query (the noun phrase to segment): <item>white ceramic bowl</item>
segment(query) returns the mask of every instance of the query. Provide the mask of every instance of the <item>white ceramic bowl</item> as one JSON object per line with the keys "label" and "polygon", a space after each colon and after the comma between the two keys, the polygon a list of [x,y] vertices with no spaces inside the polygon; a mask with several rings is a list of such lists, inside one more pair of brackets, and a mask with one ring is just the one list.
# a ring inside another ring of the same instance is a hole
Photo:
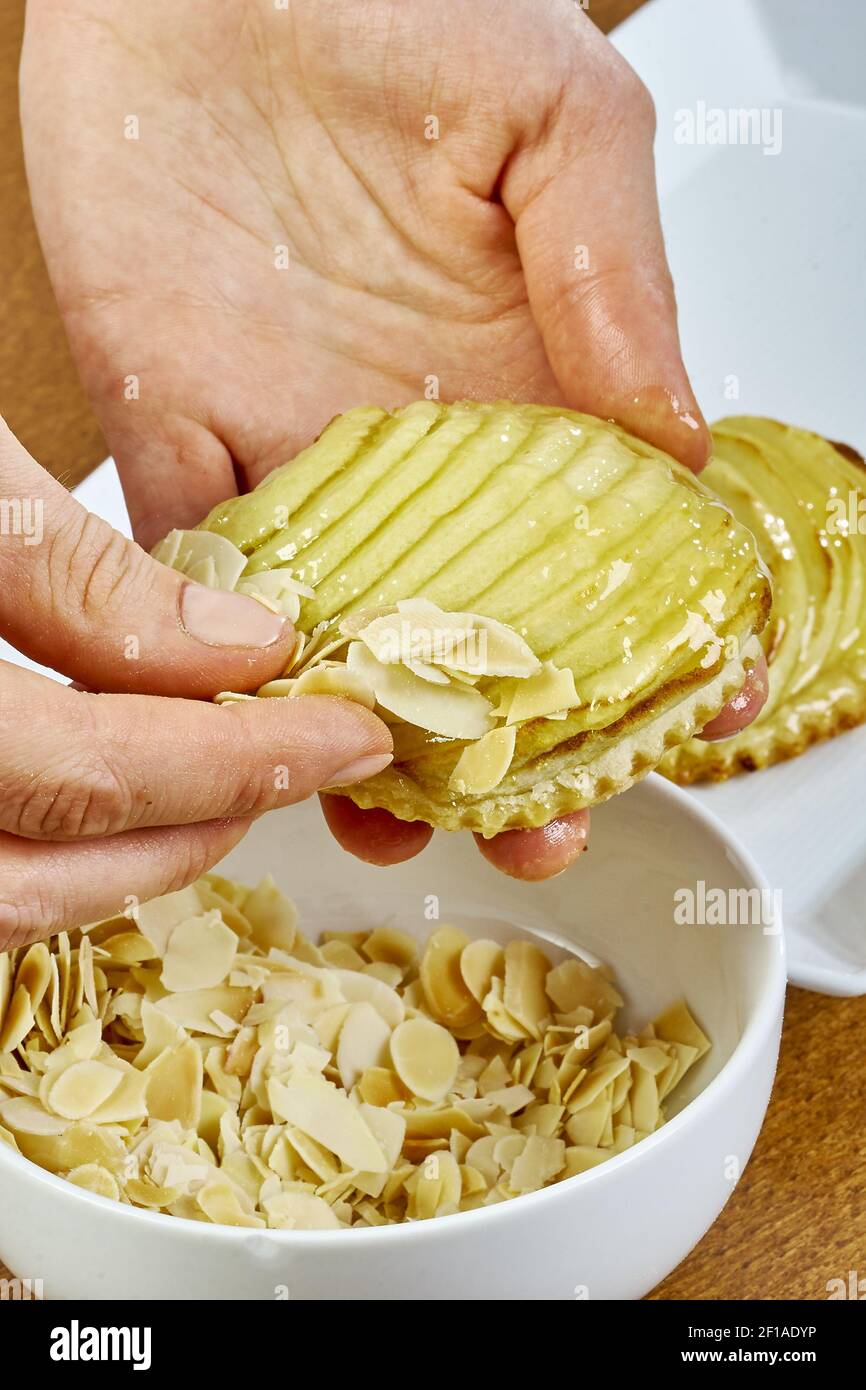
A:
{"label": "white ceramic bowl", "polygon": [[717,821],[676,788],[655,777],[594,812],[591,850],[573,870],[544,885],[522,885],[500,876],[480,858],[469,836],[438,835],[421,857],[396,869],[376,870],[343,856],[324,831],[317,805],[307,805],[264,817],[224,865],[225,872],[250,881],[269,871],[298,901],[307,930],[363,927],[389,919],[423,937],[431,931],[430,908],[438,900],[439,917],[483,934],[531,930],[611,963],[627,1000],[626,1022],[640,1025],[678,996],[684,996],[715,1045],[675,1093],[671,1122],[639,1145],[585,1174],[499,1206],[422,1223],[338,1232],[252,1232],[151,1214],[92,1195],[42,1170],[0,1143],[0,1253],[19,1278],[41,1279],[48,1299],[620,1299],[641,1297],[679,1263],[721,1211],[751,1151],[766,1109],[777,1059],[785,980],[782,937],[755,926],[682,926],[674,923],[674,891],[697,883],[728,889],[766,887],[756,867]]}

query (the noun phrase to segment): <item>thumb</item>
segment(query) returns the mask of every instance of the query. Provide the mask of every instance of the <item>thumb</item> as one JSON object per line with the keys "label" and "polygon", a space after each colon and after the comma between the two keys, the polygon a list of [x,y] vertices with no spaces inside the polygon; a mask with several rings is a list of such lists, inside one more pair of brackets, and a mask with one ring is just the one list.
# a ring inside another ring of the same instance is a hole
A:
{"label": "thumb", "polygon": [[0,419],[0,632],[20,651],[96,690],[209,697],[226,688],[251,690],[284,669],[295,644],[293,626],[249,597],[208,589],[166,568],[83,507],[32,459]]}
{"label": "thumb", "polygon": [[567,85],[553,115],[547,111],[536,132],[527,132],[508,165],[502,185],[502,199],[513,221],[530,301],[553,370],[569,405],[616,421],[699,471],[707,461],[711,441],[681,358],[674,291],[666,259],[656,194],[652,146],[655,122],[652,101],[641,81],[607,44],[589,84],[594,103],[588,111],[585,77]]}

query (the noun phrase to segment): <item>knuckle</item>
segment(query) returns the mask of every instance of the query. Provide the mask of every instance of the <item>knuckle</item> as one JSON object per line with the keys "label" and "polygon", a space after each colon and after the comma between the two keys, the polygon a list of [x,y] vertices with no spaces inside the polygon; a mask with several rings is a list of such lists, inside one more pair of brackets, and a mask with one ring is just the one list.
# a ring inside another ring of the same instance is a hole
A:
{"label": "knuckle", "polygon": [[274,808],[281,799],[278,786],[279,760],[275,758],[273,765],[268,767],[255,767],[250,765],[248,770],[230,790],[219,810],[220,815],[229,818],[241,817],[253,813],[260,813]]}
{"label": "knuckle", "polygon": [[165,875],[163,885],[159,888],[157,896],[176,891],[194,882],[210,869],[225,852],[225,846],[213,840],[210,836],[189,834],[184,836],[171,860]]}
{"label": "knuckle", "polygon": [[16,901],[0,897],[0,951],[8,951],[30,943],[36,935],[32,916]]}
{"label": "knuckle", "polygon": [[28,839],[68,840],[109,835],[127,828],[135,813],[136,799],[130,787],[98,754],[92,762],[75,762],[68,767],[40,774],[7,793],[4,818],[11,833]]}
{"label": "knuckle", "polygon": [[221,814],[228,818],[242,817],[249,814],[263,812],[274,808],[278,799],[275,782],[269,783],[266,776],[259,774],[250,774],[242,785],[238,786],[228,798],[225,807],[221,809]]}
{"label": "knuckle", "polygon": [[617,60],[611,67],[609,75],[609,97],[611,104],[631,126],[636,124],[654,133],[656,120],[654,101],[646,85],[631,66],[616,55]]}
{"label": "knuckle", "polygon": [[88,624],[105,619],[106,614],[124,605],[131,590],[138,589],[148,558],[99,518],[87,513],[71,530],[60,530],[52,538],[47,557],[47,579],[53,603],[62,605],[68,614]]}
{"label": "knuckle", "polygon": [[649,90],[633,68],[604,40],[588,57],[585,53],[573,54],[567,64],[552,112],[550,124],[554,130],[560,129],[567,138],[567,148],[573,152],[573,132],[576,126],[582,130],[586,138],[600,146],[638,136],[642,143],[653,139],[656,126],[655,105]]}
{"label": "knuckle", "polygon": [[34,882],[26,871],[16,874],[14,856],[10,863],[4,863],[0,877],[0,951],[7,951],[28,945],[47,936],[54,930],[59,930],[62,924],[57,921],[57,906],[49,901],[50,885]]}
{"label": "knuckle", "polygon": [[274,737],[272,744],[263,738],[262,727],[277,712],[266,707],[278,702],[260,701],[263,708],[255,710],[256,722],[251,719],[246,705],[230,706],[218,713],[227,735],[224,757],[219,758],[223,771],[219,788],[220,794],[211,801],[212,813],[228,818],[239,817],[272,809],[285,800],[285,781],[293,770],[298,756],[289,728],[289,715],[295,711],[285,711],[285,728],[279,741]]}

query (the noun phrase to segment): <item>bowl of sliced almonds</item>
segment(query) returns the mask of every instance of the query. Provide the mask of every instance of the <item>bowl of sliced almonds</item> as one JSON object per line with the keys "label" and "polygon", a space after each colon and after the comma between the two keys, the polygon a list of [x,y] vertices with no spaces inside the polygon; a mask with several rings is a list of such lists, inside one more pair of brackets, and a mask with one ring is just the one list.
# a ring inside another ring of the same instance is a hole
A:
{"label": "bowl of sliced almonds", "polygon": [[463,834],[439,834],[418,859],[386,871],[352,861],[324,834],[318,808],[309,804],[266,815],[218,869],[187,889],[3,958],[0,968],[0,1254],[18,1276],[40,1279],[48,1299],[584,1299],[640,1297],[677,1264],[718,1216],[747,1160],[765,1112],[776,1064],[785,976],[780,922],[762,912],[733,915],[753,925],[717,926],[701,920],[710,893],[743,902],[770,897],[757,869],[721,826],[681,791],[653,778],[595,811],[591,852],[570,872],[543,884],[520,884],[494,873]]}

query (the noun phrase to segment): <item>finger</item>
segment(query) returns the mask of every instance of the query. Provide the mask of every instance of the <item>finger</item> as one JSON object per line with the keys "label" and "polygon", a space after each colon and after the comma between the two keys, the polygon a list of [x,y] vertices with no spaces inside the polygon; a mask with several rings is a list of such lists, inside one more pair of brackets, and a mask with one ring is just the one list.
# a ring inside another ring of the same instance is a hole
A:
{"label": "finger", "polygon": [[514,222],[530,303],[555,375],[569,405],[616,421],[699,471],[707,461],[711,441],[681,358],[675,298],[659,218],[653,159],[654,114],[651,99],[635,74],[602,38],[585,36],[577,56],[580,70],[566,75],[557,112],[552,118],[549,103],[536,129],[525,130],[502,180],[502,199]]}
{"label": "finger", "polygon": [[142,902],[188,885],[220,860],[239,842],[251,822],[240,819],[141,831],[77,845],[38,843],[15,838],[0,831],[0,952],[118,913],[133,899]]}
{"label": "finger", "polygon": [[[589,811],[580,811],[555,821],[542,829],[508,831],[488,840],[476,834],[475,839],[484,857],[497,868],[512,877],[533,881],[551,877],[563,871],[587,848]],[[386,811],[360,809],[347,798],[326,795],[321,798],[325,818],[329,828],[341,847],[365,862],[381,866],[389,866],[412,858],[426,846],[432,835],[432,828],[424,822],[402,822]]]}
{"label": "finger", "polygon": [[[347,784],[379,771],[391,761],[391,737],[385,725],[364,707],[336,697],[316,696],[262,700],[219,707],[202,702],[149,697],[78,693],[33,674],[0,664],[0,829],[24,837],[59,841],[104,836],[147,827],[175,825],[252,815],[304,799],[323,786]],[[19,718],[21,708],[29,710],[26,723]]]}
{"label": "finger", "polygon": [[[134,536],[148,550],[173,528],[192,529],[217,505],[236,495],[238,488],[233,459],[226,445],[198,421],[170,414],[166,420],[164,409],[155,414],[142,408],[141,401],[133,404],[103,403],[101,415],[112,438],[123,444],[118,450],[118,470]],[[195,397],[197,383],[193,381],[189,388]]]}
{"label": "finger", "polygon": [[542,828],[508,830],[488,840],[477,834],[474,838],[482,855],[497,869],[511,877],[526,881],[538,881],[550,878],[564,872],[588,847],[590,815],[589,810],[580,810],[553,821]]}
{"label": "finger", "polygon": [[335,795],[322,795],[321,801],[324,817],[330,831],[342,848],[364,862],[378,866],[390,866],[406,861],[421,852],[429,842],[433,832],[431,827],[423,822],[403,822],[384,810],[359,808],[347,797]]}
{"label": "finger", "polygon": [[28,657],[61,671],[93,689],[207,697],[226,689],[251,690],[283,670],[294,646],[292,626],[249,597],[205,588],[153,561],[143,550],[81,507],[62,486],[40,468],[0,420],[0,492],[12,524],[5,526],[0,549],[0,632]]}
{"label": "finger", "polygon": [[743,687],[715,718],[706,725],[699,735],[703,740],[714,741],[729,737],[739,732],[754,721],[765,705],[769,692],[769,675],[766,660],[763,654],[747,674]]}

